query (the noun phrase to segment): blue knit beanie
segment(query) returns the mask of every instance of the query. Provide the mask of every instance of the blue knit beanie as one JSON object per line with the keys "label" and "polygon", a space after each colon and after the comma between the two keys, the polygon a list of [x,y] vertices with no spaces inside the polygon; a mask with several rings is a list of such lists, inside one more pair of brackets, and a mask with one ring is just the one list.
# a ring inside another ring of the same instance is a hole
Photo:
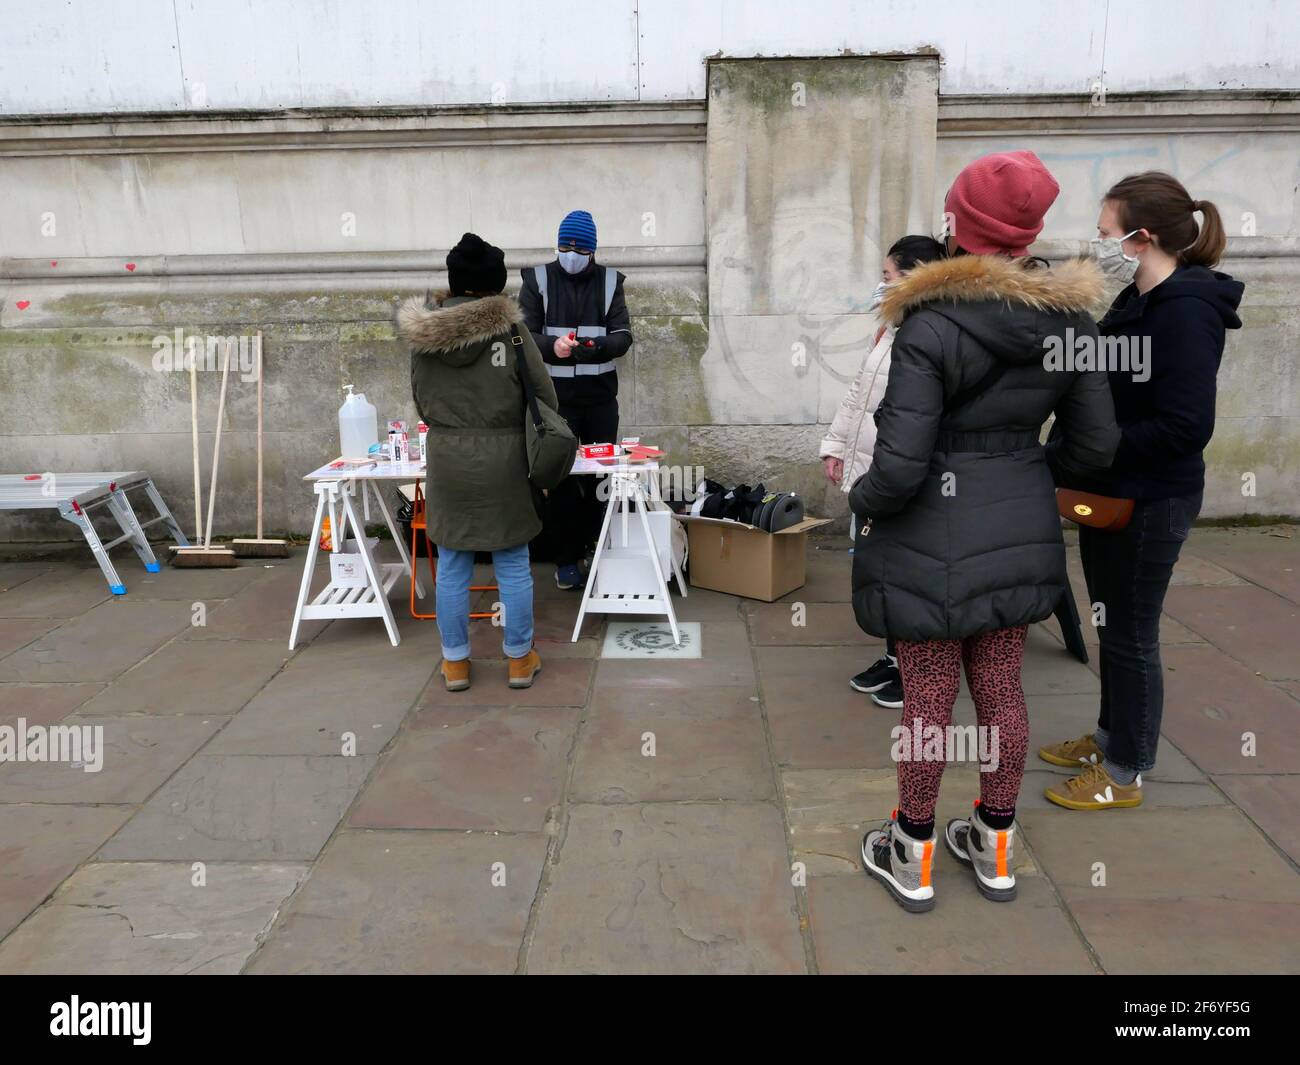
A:
{"label": "blue knit beanie", "polygon": [[595,251],[597,247],[597,234],[596,225],[591,214],[586,211],[576,210],[570,212],[560,224],[556,245],[562,247],[572,242],[579,248]]}

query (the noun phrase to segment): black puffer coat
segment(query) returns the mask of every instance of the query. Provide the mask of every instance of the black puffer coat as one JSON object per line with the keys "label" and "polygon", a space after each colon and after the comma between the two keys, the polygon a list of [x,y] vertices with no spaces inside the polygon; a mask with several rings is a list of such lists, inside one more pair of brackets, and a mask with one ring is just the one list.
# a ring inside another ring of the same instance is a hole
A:
{"label": "black puffer coat", "polygon": [[[858,623],[868,633],[912,641],[961,638],[1043,619],[1052,614],[1066,583],[1065,555],[1051,472],[1038,438],[1043,424],[1054,411],[1062,431],[1052,459],[1063,474],[1107,468],[1120,438],[1105,374],[1044,367],[1057,342],[1072,352],[1077,341],[1094,342],[1098,331],[1088,312],[1102,296],[1102,276],[1091,262],[1071,262],[1054,269],[994,256],[962,256],[919,266],[890,288],[880,309],[887,322],[902,322],[894,341],[888,386],[876,416],[878,434],[871,467],[853,486],[849,501],[855,514],[873,523],[857,542],[853,566],[853,602]],[[946,414],[945,405],[975,390],[979,393]],[[1001,363],[1001,376],[990,383],[990,372]]]}

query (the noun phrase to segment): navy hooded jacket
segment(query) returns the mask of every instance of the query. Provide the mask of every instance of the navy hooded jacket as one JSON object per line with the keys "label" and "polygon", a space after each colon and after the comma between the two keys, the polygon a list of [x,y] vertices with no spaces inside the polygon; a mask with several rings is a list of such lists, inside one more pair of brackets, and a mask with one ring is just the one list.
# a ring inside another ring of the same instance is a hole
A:
{"label": "navy hooded jacket", "polygon": [[1142,295],[1132,283],[1117,296],[1098,328],[1103,338],[1126,338],[1129,353],[1147,351],[1149,379],[1137,381],[1132,367],[1107,373],[1117,420],[1123,433],[1110,471],[1077,483],[1077,487],[1116,497],[1148,500],[1195,494],[1203,489],[1205,468],[1203,452],[1215,428],[1216,376],[1224,348],[1226,330],[1240,328],[1242,323],[1236,312],[1244,290],[1243,282],[1203,266],[1178,267],[1166,280]]}

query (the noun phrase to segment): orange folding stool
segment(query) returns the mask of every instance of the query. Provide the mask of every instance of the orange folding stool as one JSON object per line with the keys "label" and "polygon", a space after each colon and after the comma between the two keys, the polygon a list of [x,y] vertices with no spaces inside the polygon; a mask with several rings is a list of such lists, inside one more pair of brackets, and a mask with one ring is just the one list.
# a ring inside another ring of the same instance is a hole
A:
{"label": "orange folding stool", "polygon": [[[409,595],[410,613],[413,618],[421,620],[436,619],[436,612],[424,613],[418,612],[416,606],[416,568],[418,564],[416,551],[417,535],[424,534],[431,581],[431,594],[436,594],[436,566],[431,543],[428,538],[425,502],[421,485],[417,481],[412,505],[411,536],[410,553],[412,565]],[[498,584],[470,585],[470,591],[498,591]],[[469,615],[471,619],[482,619],[495,617],[495,612],[473,612]]]}

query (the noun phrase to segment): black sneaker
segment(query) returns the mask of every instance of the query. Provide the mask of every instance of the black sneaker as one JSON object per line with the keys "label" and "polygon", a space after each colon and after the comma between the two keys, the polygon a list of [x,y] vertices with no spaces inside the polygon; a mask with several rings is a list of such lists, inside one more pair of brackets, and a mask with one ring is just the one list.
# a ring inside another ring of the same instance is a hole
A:
{"label": "black sneaker", "polygon": [[850,686],[856,691],[866,694],[877,692],[886,687],[890,682],[901,679],[896,658],[887,654],[878,660],[865,670],[850,679]]}
{"label": "black sneaker", "polygon": [[891,709],[902,709],[904,705],[904,690],[900,679],[892,680],[877,691],[871,693],[871,699],[878,706]]}

